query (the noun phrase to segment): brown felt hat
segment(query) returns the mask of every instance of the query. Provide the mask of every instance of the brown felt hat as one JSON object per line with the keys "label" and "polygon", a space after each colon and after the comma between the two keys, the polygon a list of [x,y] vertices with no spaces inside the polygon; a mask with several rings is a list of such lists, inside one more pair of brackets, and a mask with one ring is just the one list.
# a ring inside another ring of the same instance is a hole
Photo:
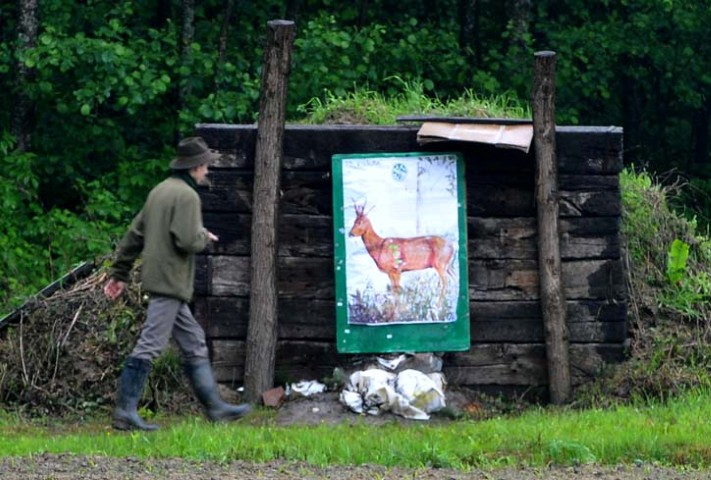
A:
{"label": "brown felt hat", "polygon": [[177,157],[170,162],[170,168],[174,170],[190,169],[206,163],[210,163],[215,160],[220,156],[216,151],[209,149],[206,143],[202,137],[187,137],[179,142],[177,149]]}

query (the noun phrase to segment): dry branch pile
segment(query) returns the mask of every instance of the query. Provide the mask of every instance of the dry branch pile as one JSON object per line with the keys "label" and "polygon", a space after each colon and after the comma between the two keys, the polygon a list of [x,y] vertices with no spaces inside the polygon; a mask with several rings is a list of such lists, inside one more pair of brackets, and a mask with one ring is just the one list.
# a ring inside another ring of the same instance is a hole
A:
{"label": "dry branch pile", "polygon": [[[145,299],[137,279],[139,268],[134,269],[132,282],[118,301],[112,302],[103,293],[103,286],[107,278],[107,268],[99,267],[90,275],[74,284],[71,288],[58,291],[48,298],[38,299],[23,308],[18,322],[0,333],[0,401],[3,405],[20,407],[31,413],[42,415],[81,414],[112,406],[117,380],[124,359],[133,347],[145,317]],[[180,377],[181,373],[180,360],[172,348],[157,361],[144,396],[150,408],[160,407],[164,411],[176,411],[179,405],[191,404],[191,397]]]}

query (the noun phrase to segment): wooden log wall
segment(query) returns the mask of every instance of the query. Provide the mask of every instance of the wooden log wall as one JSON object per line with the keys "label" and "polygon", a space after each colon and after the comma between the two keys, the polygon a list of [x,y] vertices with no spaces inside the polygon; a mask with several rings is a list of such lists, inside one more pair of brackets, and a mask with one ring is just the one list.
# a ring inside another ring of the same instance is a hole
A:
{"label": "wooden log wall", "polygon": [[[544,336],[539,299],[534,188],[534,154],[462,142],[445,142],[419,146],[416,140],[417,126],[286,126],[279,225],[279,321],[275,383],[322,378],[332,374],[334,366],[351,367],[353,357],[336,353],[333,254],[331,158],[332,154],[428,151],[460,151],[465,159],[467,197],[471,350],[444,355],[444,373],[451,384],[490,389],[533,389],[547,385]],[[561,259],[571,345],[571,370],[574,385],[588,380],[607,362],[621,361],[627,333],[625,285],[622,268],[619,230],[621,206],[618,174],[622,167],[622,129],[614,127],[558,127],[556,137],[559,171]],[[249,305],[251,196],[256,133],[255,125],[198,125],[196,133],[224,155],[211,170],[212,187],[201,189],[205,226],[221,238],[199,257],[194,312],[206,330],[218,381],[236,386],[242,384]]]}

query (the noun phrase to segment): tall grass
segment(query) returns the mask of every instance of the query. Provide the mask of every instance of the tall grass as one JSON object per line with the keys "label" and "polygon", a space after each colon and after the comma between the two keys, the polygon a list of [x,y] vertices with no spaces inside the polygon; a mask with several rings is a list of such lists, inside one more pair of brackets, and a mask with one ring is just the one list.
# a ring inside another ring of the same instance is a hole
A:
{"label": "tall grass", "polygon": [[436,467],[461,469],[512,466],[538,466],[588,463],[609,464],[647,462],[704,468],[711,466],[711,423],[699,420],[711,416],[711,392],[695,390],[668,402],[581,411],[565,409],[534,409],[512,418],[498,418],[482,421],[462,420],[443,425],[393,423],[377,428],[367,424],[276,427],[267,421],[247,420],[237,424],[213,425],[198,419],[167,419],[162,430],[152,433],[117,433],[97,423],[79,428],[27,428],[8,418],[0,421],[0,456],[24,456],[45,453],[65,453],[122,457],[157,458],[180,457],[190,460],[224,462],[241,460],[262,463],[278,460],[310,463],[315,466],[372,464],[413,468]]}
{"label": "tall grass", "polygon": [[403,116],[423,115],[457,117],[506,118],[531,118],[530,108],[511,94],[505,93],[495,97],[486,97],[478,95],[467,89],[462,96],[456,99],[444,100],[426,95],[421,81],[405,81],[393,76],[394,86],[391,93],[387,95],[371,90],[366,87],[356,87],[344,96],[336,96],[330,91],[325,92],[324,98],[313,98],[306,104],[299,107],[299,111],[304,115],[303,122],[309,124],[361,124],[384,125],[397,123],[397,118]]}

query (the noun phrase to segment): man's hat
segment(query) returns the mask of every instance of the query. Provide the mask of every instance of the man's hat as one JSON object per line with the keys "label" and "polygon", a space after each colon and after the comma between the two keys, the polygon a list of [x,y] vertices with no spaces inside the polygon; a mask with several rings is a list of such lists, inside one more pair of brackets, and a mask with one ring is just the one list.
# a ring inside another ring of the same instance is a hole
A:
{"label": "man's hat", "polygon": [[219,153],[213,150],[209,149],[206,143],[202,137],[187,137],[179,142],[177,149],[177,157],[170,162],[170,168],[174,170],[190,169],[201,165],[207,163],[214,161],[220,157]]}

